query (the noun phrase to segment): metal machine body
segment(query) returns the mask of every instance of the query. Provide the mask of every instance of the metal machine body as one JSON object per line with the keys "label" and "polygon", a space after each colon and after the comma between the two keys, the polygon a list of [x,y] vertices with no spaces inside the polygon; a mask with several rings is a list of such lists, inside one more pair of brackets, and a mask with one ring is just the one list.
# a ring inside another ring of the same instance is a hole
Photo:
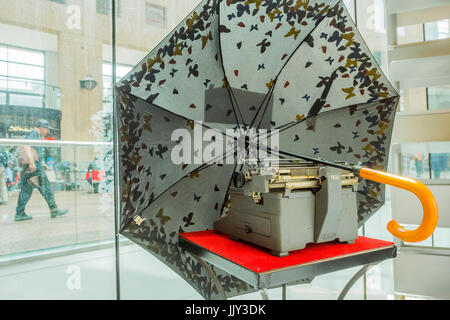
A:
{"label": "metal machine body", "polygon": [[236,174],[230,196],[230,207],[227,215],[223,216],[214,223],[214,229],[230,235],[234,238],[244,240],[269,249],[277,256],[286,256],[291,251],[302,249],[309,243],[320,243],[332,241],[337,239],[341,242],[353,242],[358,236],[358,221],[356,196],[358,180],[351,172],[346,172],[336,168],[309,163],[289,163],[279,163],[275,166],[254,166],[244,173]]}

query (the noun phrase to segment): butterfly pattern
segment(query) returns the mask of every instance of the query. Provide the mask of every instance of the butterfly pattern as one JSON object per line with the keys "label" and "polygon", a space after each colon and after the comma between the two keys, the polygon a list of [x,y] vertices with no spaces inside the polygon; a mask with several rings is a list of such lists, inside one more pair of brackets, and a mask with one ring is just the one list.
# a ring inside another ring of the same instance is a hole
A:
{"label": "butterfly pattern", "polygon": [[[393,97],[384,102],[374,102],[357,106],[356,108],[352,106],[335,110],[331,112],[326,112],[309,119],[313,121],[316,132],[309,130],[308,118],[301,120],[287,129],[280,132],[280,150],[315,157],[319,156],[330,161],[344,161],[350,163],[356,163],[360,161],[363,166],[386,171],[390,142],[395,114],[399,101],[399,97]],[[363,223],[384,204],[384,185],[363,179],[360,184],[357,198],[358,205],[359,225]],[[292,136],[301,137],[301,143],[292,140]],[[336,119],[340,119],[339,127],[336,124]]]}
{"label": "butterfly pattern", "polygon": [[[310,116],[347,106],[368,103],[398,96],[395,90],[384,75],[349,15],[343,4],[339,2],[327,16],[313,31],[311,35],[314,39],[314,44],[302,43],[279,76],[274,91],[273,121],[276,127],[282,127],[288,123],[295,122],[295,116],[301,112]],[[306,96],[311,96],[312,98],[299,103],[298,97],[303,97],[298,93],[307,91]],[[293,84],[286,88],[279,84],[287,82]],[[283,105],[278,102],[278,98],[285,98]],[[294,68],[298,69],[297,73],[290,71]],[[297,66],[305,66],[303,70]],[[305,77],[304,73],[312,76]]]}
{"label": "butterfly pattern", "polygon": [[[121,177],[122,212],[121,227],[130,222],[135,215],[139,213],[164,191],[179,180],[199,167],[200,164],[177,165],[171,161],[171,154],[178,144],[176,141],[171,141],[172,132],[177,129],[186,129],[193,138],[195,128],[201,124],[187,122],[185,118],[172,114],[158,107],[150,105],[146,102],[122,91],[119,97],[118,105],[119,121],[119,146],[121,154],[119,166]],[[140,203],[136,204],[134,200],[138,194]],[[193,150],[190,155],[191,160],[196,155]],[[217,130],[218,135],[223,134]]]}
{"label": "butterfly pattern", "polygon": [[[306,2],[295,0],[264,0],[260,1],[238,0],[221,1],[219,10],[223,16],[234,15],[238,18],[230,20],[221,18],[219,23],[229,31],[220,33],[224,69],[226,75],[237,69],[240,73],[239,77],[228,77],[229,86],[233,89],[245,86],[247,90],[258,93],[267,94],[271,88],[265,84],[274,80],[287,63],[289,57],[293,54],[300,44],[308,35],[325,17],[330,9],[337,4],[339,0],[310,0]],[[246,99],[237,97],[237,109],[247,108]],[[241,39],[245,39],[245,46],[235,46]],[[265,64],[265,68],[258,67]],[[250,61],[247,57],[253,57]],[[261,98],[259,105],[263,103]],[[276,38],[276,43],[272,40]]]}
{"label": "butterfly pattern", "polygon": [[[191,136],[203,120],[203,128],[215,128],[220,135],[227,128],[242,129],[244,124],[258,128],[264,124],[272,128],[280,128],[280,149],[333,161],[360,162],[364,165],[379,169],[386,169],[395,111],[398,103],[398,95],[385,77],[352,21],[341,0],[203,0],[174,30],[122,79],[116,85],[119,151],[120,193],[120,233],[142,246],[175,271],[207,299],[220,297],[219,292],[206,270],[194,257],[178,246],[178,233],[211,229],[214,221],[228,210],[229,202],[229,186],[235,165],[174,163],[168,158],[181,141],[170,141],[174,129],[186,128]],[[384,185],[362,179],[358,192],[358,212],[360,225],[384,204]],[[228,297],[253,291],[247,284],[224,271],[212,266]],[[205,121],[208,112],[231,122]],[[133,220],[137,216],[145,219],[139,226]],[[202,149],[190,153],[191,159]],[[207,100],[208,96],[216,97],[216,101]]]}

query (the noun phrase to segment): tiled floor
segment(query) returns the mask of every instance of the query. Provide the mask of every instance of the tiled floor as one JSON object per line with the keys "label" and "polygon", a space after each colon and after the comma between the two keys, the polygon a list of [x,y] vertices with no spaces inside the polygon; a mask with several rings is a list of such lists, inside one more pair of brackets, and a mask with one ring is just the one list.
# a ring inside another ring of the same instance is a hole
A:
{"label": "tiled floor", "polygon": [[18,196],[17,192],[10,193],[8,204],[0,206],[0,255],[43,249],[72,244],[103,240],[113,238],[114,234],[113,198],[112,194],[91,194],[84,191],[65,191],[55,192],[55,198],[59,207],[70,209],[69,214],[51,220],[49,210],[42,196],[35,190],[26,208],[26,213],[33,216],[33,220],[18,222],[14,222],[15,211]]}

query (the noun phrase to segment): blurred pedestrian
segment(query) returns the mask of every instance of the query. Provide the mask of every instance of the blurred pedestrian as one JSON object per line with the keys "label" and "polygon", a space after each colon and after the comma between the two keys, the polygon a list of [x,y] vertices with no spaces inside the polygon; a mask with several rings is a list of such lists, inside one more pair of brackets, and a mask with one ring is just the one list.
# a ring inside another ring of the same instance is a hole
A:
{"label": "blurred pedestrian", "polygon": [[419,178],[422,176],[423,172],[423,159],[422,154],[418,153],[414,155],[413,160],[415,161],[416,171],[417,177]]}
{"label": "blurred pedestrian", "polygon": [[53,157],[51,156],[49,156],[46,161],[47,166],[50,168],[54,170],[55,169],[55,165],[56,163]]}
{"label": "blurred pedestrian", "polygon": [[[27,215],[25,212],[25,207],[31,197],[34,188],[37,188],[48,204],[52,218],[66,214],[69,210],[63,210],[58,208],[55,202],[53,190],[47,177],[45,171],[48,167],[44,162],[43,155],[44,157],[43,147],[22,146],[24,147],[19,148],[19,164],[22,168],[20,176],[20,192],[16,212],[15,221],[23,221],[32,219],[32,216]],[[48,120],[41,119],[35,124],[35,128],[28,135],[25,139],[34,140],[41,140],[48,134],[50,127]]]}
{"label": "blurred pedestrian", "polygon": [[96,155],[94,162],[93,160],[89,165],[87,169],[86,178],[88,182],[93,188],[95,194],[99,193],[99,185],[101,181],[101,166],[98,155],[97,157]]}

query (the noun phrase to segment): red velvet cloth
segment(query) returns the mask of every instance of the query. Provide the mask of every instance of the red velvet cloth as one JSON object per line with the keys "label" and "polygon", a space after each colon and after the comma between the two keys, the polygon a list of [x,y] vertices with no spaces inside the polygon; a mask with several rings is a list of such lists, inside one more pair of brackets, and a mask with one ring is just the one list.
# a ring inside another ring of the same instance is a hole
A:
{"label": "red velvet cloth", "polygon": [[228,235],[213,231],[202,231],[198,232],[183,233],[179,236],[218,255],[252,271],[259,273],[295,266],[332,258],[343,257],[349,255],[379,248],[392,246],[395,243],[364,237],[359,237],[354,244],[339,243],[335,242],[318,244],[308,244],[305,249],[290,252],[290,255],[286,257],[277,257],[270,254],[270,251],[264,248],[241,241],[235,241],[230,239]]}

